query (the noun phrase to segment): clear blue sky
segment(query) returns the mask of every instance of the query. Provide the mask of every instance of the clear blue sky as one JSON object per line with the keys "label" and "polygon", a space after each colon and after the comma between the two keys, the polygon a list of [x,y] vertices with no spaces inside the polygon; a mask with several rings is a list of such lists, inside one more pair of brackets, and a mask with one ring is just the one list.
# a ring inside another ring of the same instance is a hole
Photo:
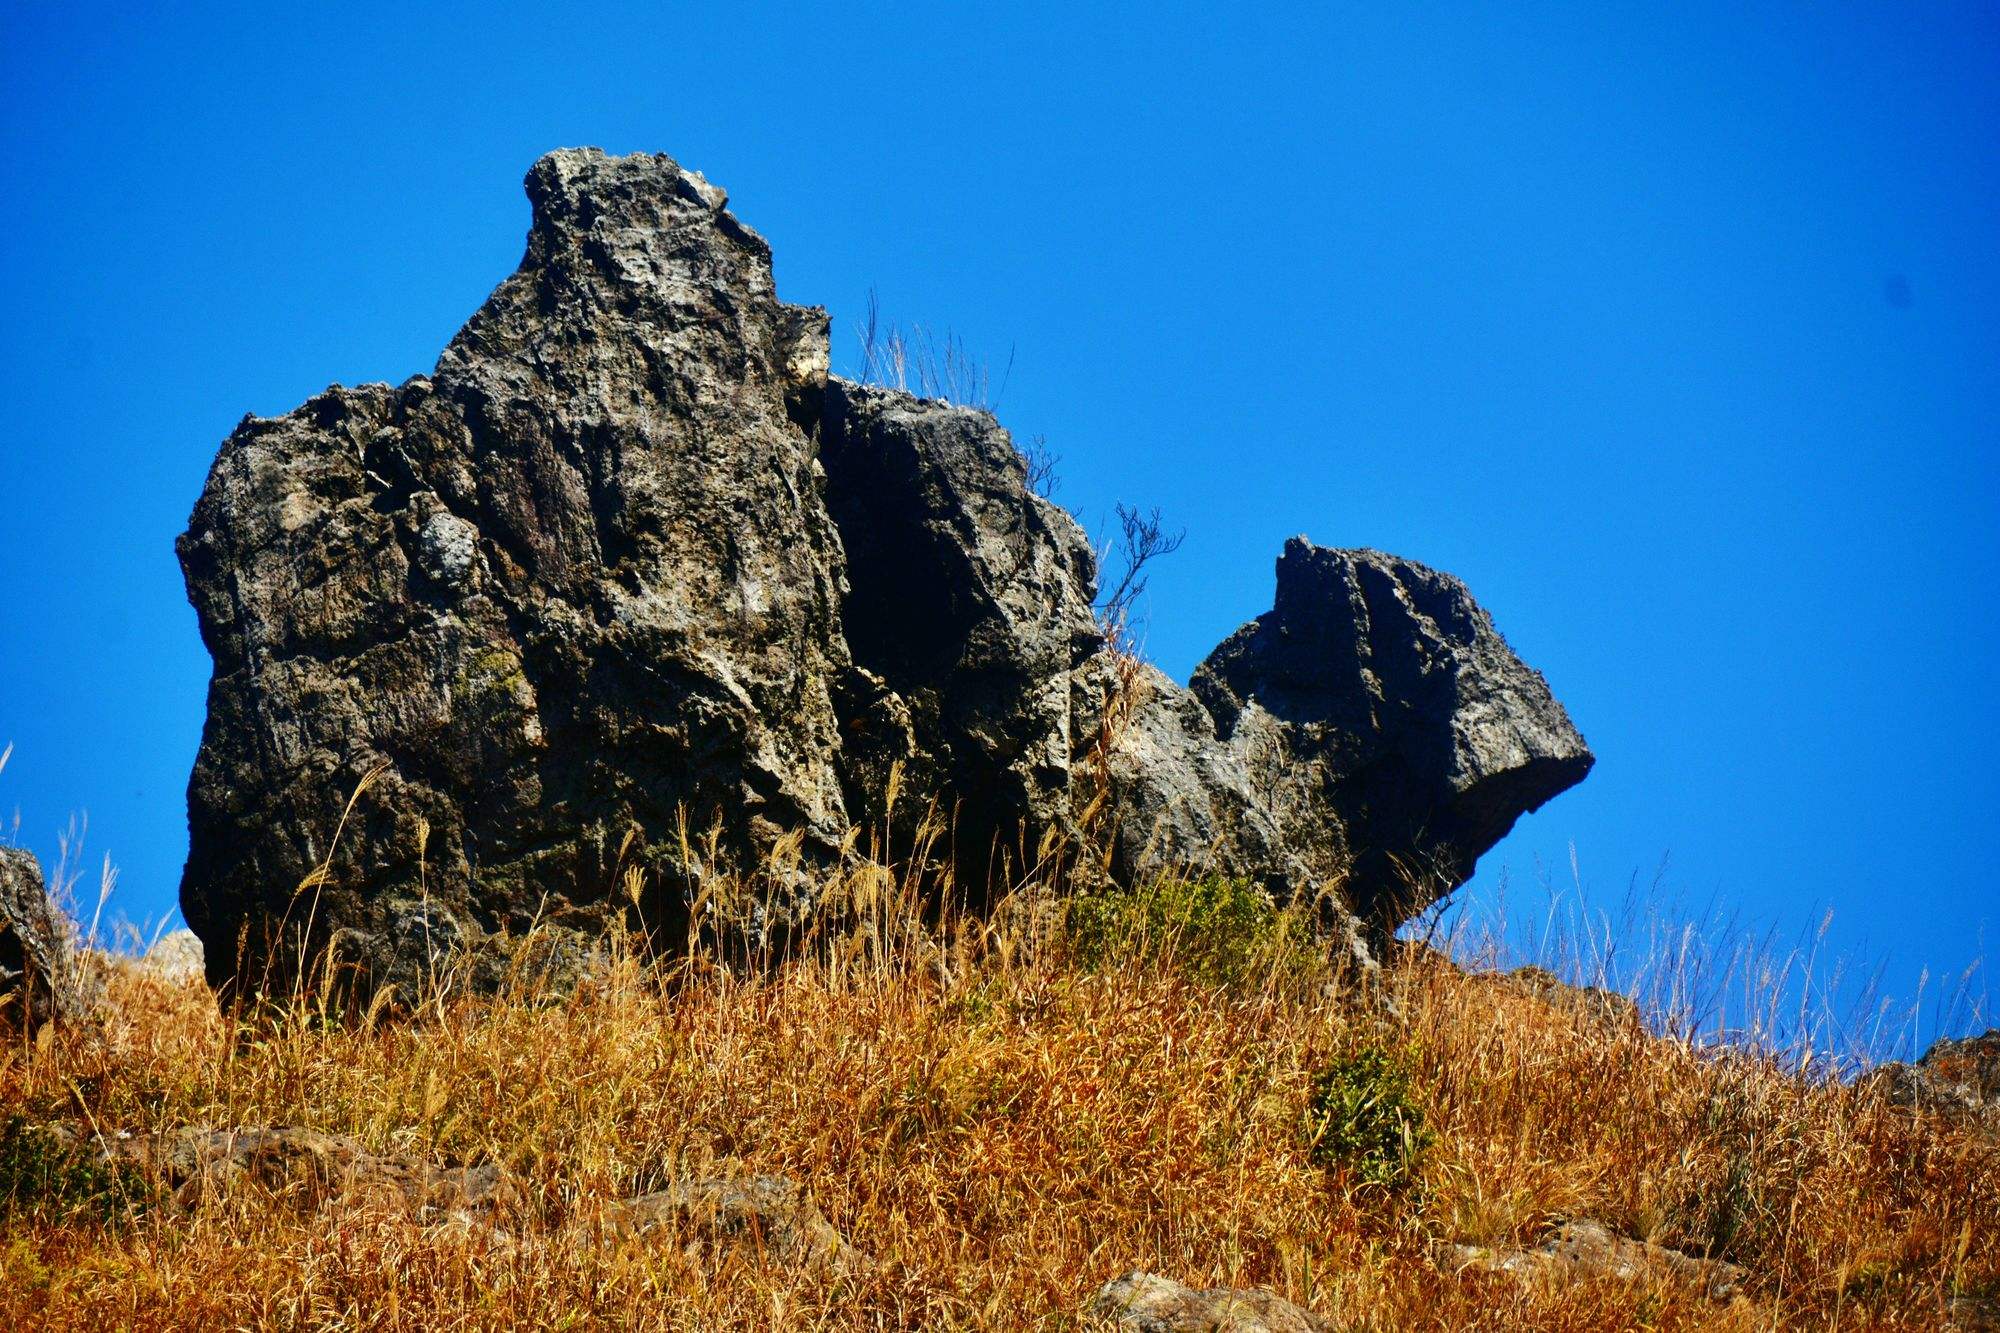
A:
{"label": "clear blue sky", "polygon": [[1669,854],[1669,892],[1799,934],[1833,910],[1827,949],[1885,961],[1891,990],[1961,970],[1993,947],[2000,726],[2000,20],[1992,6],[1732,4],[1376,5],[1223,16],[1165,6],[879,10],[864,6],[173,6],[6,4],[0,22],[0,734],[0,808],[44,857],[70,814],[89,812],[91,855],[112,854],[127,916],[152,919],[173,906],[207,667],[171,552],[218,443],[244,411],[278,414],[330,382],[397,381],[421,370],[519,257],[528,213],[518,182],[535,156],[562,144],[667,152],[715,180],[775,247],[781,294],[853,322],[873,286],[889,314],[950,327],[1011,371],[1000,415],[1063,454],[1063,499],[1095,526],[1119,498],[1162,506],[1190,535],[1152,584],[1150,652],[1178,676],[1272,597],[1272,563],[1286,535],[1389,549],[1461,574],[1566,703],[1601,757],[1596,772],[1489,855],[1479,883],[1577,859],[1588,896],[1611,905]]}

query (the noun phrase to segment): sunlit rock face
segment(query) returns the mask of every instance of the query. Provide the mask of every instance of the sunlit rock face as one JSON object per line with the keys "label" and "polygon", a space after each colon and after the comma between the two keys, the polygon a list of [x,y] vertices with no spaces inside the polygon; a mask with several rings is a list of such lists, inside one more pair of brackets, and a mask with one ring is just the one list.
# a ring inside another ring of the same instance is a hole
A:
{"label": "sunlit rock face", "polygon": [[189,798],[191,849],[181,900],[213,981],[282,989],[331,944],[365,986],[414,991],[443,969],[491,985],[532,932],[543,965],[573,973],[618,919],[680,940],[689,887],[716,862],[766,867],[748,927],[776,938],[812,912],[825,869],[854,854],[853,827],[881,830],[891,856],[926,809],[952,825],[933,855],[972,899],[1055,847],[1097,840],[1110,854],[1072,857],[1128,878],[1177,864],[1255,877],[1280,895],[1310,892],[1388,924],[1456,884],[1516,816],[1581,778],[1591,759],[1539,676],[1517,661],[1457,581],[1391,557],[1290,544],[1280,562],[1277,606],[1224,643],[1186,689],[1110,654],[1092,616],[1096,560],[1076,521],[1030,491],[1021,457],[990,414],[829,378],[826,313],[777,300],[768,245],[727,210],[724,192],[665,157],[564,149],[534,164],[527,255],[421,378],[327,391],[278,419],[247,418],[223,445],[178,551],[215,672]]}

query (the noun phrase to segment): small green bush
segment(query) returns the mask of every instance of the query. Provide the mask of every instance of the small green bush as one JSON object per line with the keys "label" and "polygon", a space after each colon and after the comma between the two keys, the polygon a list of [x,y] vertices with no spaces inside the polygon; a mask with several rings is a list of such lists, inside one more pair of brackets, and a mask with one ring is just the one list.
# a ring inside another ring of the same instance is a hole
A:
{"label": "small green bush", "polygon": [[1402,1182],[1434,1137],[1425,1125],[1424,1112],[1413,1096],[1408,1066],[1377,1047],[1368,1046],[1333,1062],[1315,1076],[1307,1107],[1305,1135],[1312,1158],[1321,1165],[1346,1167],[1365,1183],[1388,1186]]}
{"label": "small green bush", "polygon": [[1297,970],[1313,957],[1310,934],[1296,914],[1279,910],[1265,893],[1244,880],[1161,878],[1130,889],[1115,888],[1076,896],[1068,903],[1065,926],[1073,957],[1089,970],[1126,962],[1173,963],[1190,978],[1205,985],[1231,986],[1273,970]]}
{"label": "small green bush", "polygon": [[0,1123],[0,1219],[19,1214],[37,1214],[59,1221],[92,1216],[107,1222],[121,1217],[144,1198],[144,1182],[135,1168],[110,1164],[70,1143],[53,1130],[15,1114]]}

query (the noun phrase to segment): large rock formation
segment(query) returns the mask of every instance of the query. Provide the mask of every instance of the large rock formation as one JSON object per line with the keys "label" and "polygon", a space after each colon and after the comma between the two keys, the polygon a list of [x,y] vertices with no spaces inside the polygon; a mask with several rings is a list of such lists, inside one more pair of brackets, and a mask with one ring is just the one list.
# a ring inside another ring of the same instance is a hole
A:
{"label": "large rock formation", "polygon": [[689,887],[716,862],[762,870],[751,928],[775,933],[812,908],[817,869],[871,845],[905,856],[926,814],[950,827],[934,858],[971,894],[1088,839],[1103,839],[1121,876],[1186,862],[1321,896],[1384,929],[1458,882],[1516,816],[1581,778],[1591,759],[1538,675],[1518,662],[1456,581],[1389,556],[1288,545],[1275,609],[1230,638],[1185,689],[1106,650],[1091,612],[1097,572],[1088,539],[1070,516],[1032,493],[1009,437],[988,414],[829,378],[826,314],[777,300],[767,245],[726,210],[723,192],[666,158],[562,150],[533,166],[527,256],[444,351],[431,377],[326,392],[279,419],[247,418],[224,444],[179,551],[215,673],[190,796],[191,851],[181,898],[214,980],[285,986],[330,942],[372,983],[409,988],[456,966],[485,981],[530,928],[573,957],[622,915],[678,939]]}

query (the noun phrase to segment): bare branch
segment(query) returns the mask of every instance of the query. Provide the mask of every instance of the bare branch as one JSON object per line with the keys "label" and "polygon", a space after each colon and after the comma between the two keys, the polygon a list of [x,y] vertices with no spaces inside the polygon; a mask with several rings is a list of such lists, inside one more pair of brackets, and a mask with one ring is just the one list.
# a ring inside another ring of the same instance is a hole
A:
{"label": "bare branch", "polygon": [[1026,469],[1026,484],[1028,490],[1044,499],[1052,499],[1059,486],[1057,470],[1061,460],[1060,455],[1049,449],[1045,435],[1038,434],[1030,439],[1020,450]]}
{"label": "bare branch", "polygon": [[1185,528],[1167,533],[1158,506],[1145,511],[1121,502],[1114,507],[1121,528],[1110,546],[1123,563],[1120,575],[1107,594],[1100,598],[1099,620],[1111,634],[1121,635],[1129,628],[1131,607],[1145,591],[1148,581],[1145,571],[1148,564],[1179,549],[1185,538]]}

